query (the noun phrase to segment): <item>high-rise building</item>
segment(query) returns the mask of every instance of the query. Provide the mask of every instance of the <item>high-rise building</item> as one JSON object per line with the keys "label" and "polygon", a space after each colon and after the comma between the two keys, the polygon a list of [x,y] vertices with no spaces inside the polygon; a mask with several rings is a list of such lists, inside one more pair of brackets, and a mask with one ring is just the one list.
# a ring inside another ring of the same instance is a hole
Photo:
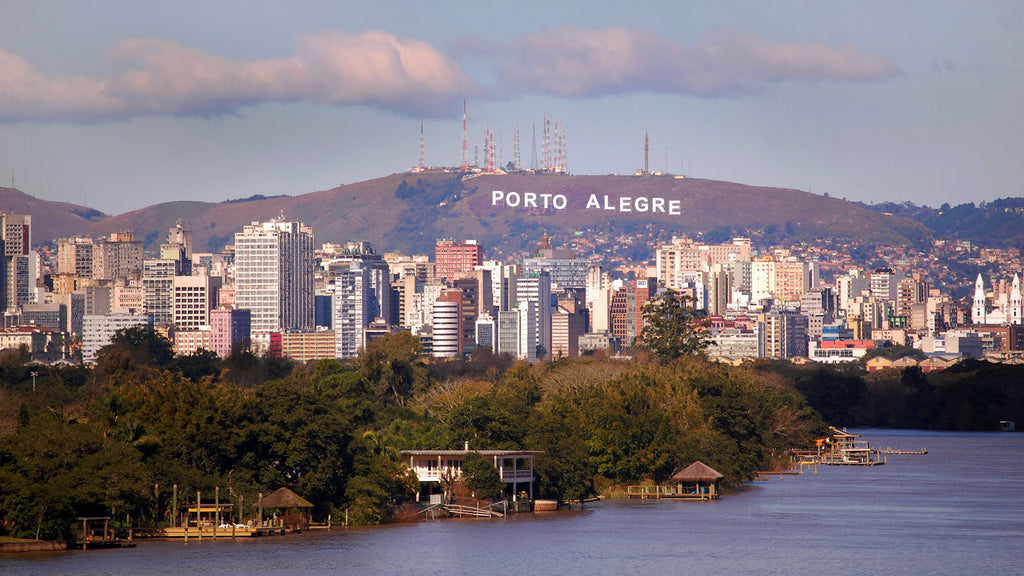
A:
{"label": "high-rise building", "polygon": [[520,315],[518,310],[499,310],[496,321],[496,347],[495,352],[501,354],[510,354],[514,356],[518,354],[519,348],[518,342],[519,338],[519,327]]}
{"label": "high-rise building", "polygon": [[897,300],[898,290],[898,283],[903,277],[902,273],[889,268],[880,268],[872,271],[870,275],[870,290],[875,299],[879,301],[894,302]]}
{"label": "high-rise building", "polygon": [[478,317],[491,313],[493,306],[493,299],[490,292],[492,287],[490,275],[490,270],[479,269],[463,277],[450,282],[451,286],[462,291],[463,296],[462,311],[463,317],[462,321],[463,333],[463,353],[470,353],[475,347],[475,324]]}
{"label": "high-rise building", "polygon": [[807,317],[798,313],[788,312],[772,312],[765,315],[764,320],[758,327],[760,340],[761,356],[771,358],[787,359],[800,356],[806,358],[808,351],[807,326]]}
{"label": "high-rise building", "polygon": [[579,339],[586,331],[586,315],[582,307],[575,311],[559,306],[552,315],[552,358],[575,357],[579,355]]}
{"label": "high-rise building", "polygon": [[643,327],[643,307],[656,295],[657,285],[657,279],[651,278],[632,281],[625,286],[615,291],[612,297],[610,308],[611,334],[618,339],[624,347],[633,345],[637,337],[641,334]]}
{"label": "high-rise building", "polygon": [[161,245],[160,258],[172,260],[175,262],[176,275],[192,275],[192,232],[184,227],[182,222],[179,218],[175,227],[170,229],[165,243]]}
{"label": "high-rise building", "polygon": [[483,315],[476,320],[475,325],[475,347],[479,348],[484,347],[490,348],[492,352],[497,352],[497,327],[495,318],[489,315]]}
{"label": "high-rise building", "polygon": [[216,299],[216,284],[219,280],[204,276],[174,276],[173,281],[173,297],[172,316],[176,329],[193,330],[210,324],[210,311]]}
{"label": "high-rise building", "polygon": [[91,238],[60,238],[58,242],[58,273],[76,276],[83,278],[91,278],[93,274],[93,261],[94,243]]}
{"label": "high-rise building", "polygon": [[145,312],[152,315],[154,324],[168,324],[173,322],[175,261],[166,259],[145,259],[143,265],[142,282],[144,303],[143,307]]}
{"label": "high-rise building", "polygon": [[2,254],[0,254],[0,307],[0,311],[16,308],[30,301],[30,291],[35,286],[31,274],[31,216],[4,212],[0,212],[0,233],[2,233]]}
{"label": "high-rise building", "polygon": [[550,273],[552,287],[563,290],[570,289],[585,289],[587,284],[587,278],[591,265],[589,260],[576,257],[572,251],[547,248],[539,251],[534,258],[524,258],[523,263],[523,275],[528,276],[534,273],[542,271]]}
{"label": "high-rise building", "polygon": [[13,256],[27,256],[31,248],[31,216],[4,212],[0,212],[0,226],[2,226],[3,239],[3,255],[8,257]]}
{"label": "high-rise building", "polygon": [[433,356],[444,358],[460,356],[463,352],[463,331],[462,327],[463,319],[462,309],[463,303],[463,295],[461,290],[455,289],[448,289],[443,291],[433,305]]}
{"label": "high-rise building", "polygon": [[314,270],[313,235],[311,228],[299,222],[279,220],[273,220],[244,226],[243,231],[235,234],[235,307],[251,310],[251,326],[254,342],[259,337],[281,330],[310,331],[314,326]]}
{"label": "high-rise building", "polygon": [[455,279],[467,273],[472,273],[474,268],[483,264],[483,248],[474,240],[459,241],[446,239],[437,241],[435,247],[435,278],[442,279]]}
{"label": "high-rise building", "polygon": [[249,310],[222,308],[210,310],[211,346],[211,351],[215,352],[220,358],[226,358],[234,351],[235,347],[242,346],[250,338],[251,322],[251,314]]}
{"label": "high-rise building", "polygon": [[[521,276],[516,279],[516,296],[520,313],[530,315],[535,326],[530,327],[522,325],[523,319],[521,315],[519,347],[521,351],[528,351],[519,356],[525,359],[544,359],[549,357],[552,349],[551,342],[551,327],[552,297],[550,275],[546,272],[541,271],[528,276]],[[524,306],[525,302],[534,304],[532,309]],[[532,342],[522,341],[526,337],[534,338]]]}
{"label": "high-rise building", "polygon": [[139,276],[143,266],[143,242],[135,240],[131,232],[112,233],[109,238],[95,241],[93,251],[93,278],[100,280],[121,280]]}
{"label": "high-rise building", "polygon": [[751,296],[754,301],[769,299],[792,303],[799,302],[804,292],[810,288],[811,277],[808,264],[791,257],[783,259],[771,258],[753,261],[751,265]]}
{"label": "high-rise building", "polygon": [[374,320],[380,309],[373,283],[374,268],[362,262],[351,262],[348,266],[334,271],[333,317],[332,321],[335,337],[335,357],[344,359],[356,357],[360,348],[364,345],[364,329]]}
{"label": "high-rise building", "polygon": [[674,238],[670,244],[664,245],[656,251],[657,280],[668,289],[678,290],[680,281],[684,281],[684,273],[708,271],[715,265],[733,262],[750,262],[752,254],[751,243],[749,238],[734,238],[731,243],[708,245],[693,242],[684,236],[683,238]]}

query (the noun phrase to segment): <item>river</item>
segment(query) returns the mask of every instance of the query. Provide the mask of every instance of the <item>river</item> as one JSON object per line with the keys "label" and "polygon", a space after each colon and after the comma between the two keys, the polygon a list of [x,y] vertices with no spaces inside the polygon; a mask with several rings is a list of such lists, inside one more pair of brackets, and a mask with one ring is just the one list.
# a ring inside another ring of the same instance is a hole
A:
{"label": "river", "polygon": [[927,455],[889,455],[887,465],[871,467],[819,467],[804,474],[751,483],[716,502],[614,501],[588,504],[585,509],[546,514],[522,514],[498,520],[443,520],[407,525],[344,529],[280,537],[209,541],[139,541],[137,548],[125,549],[9,555],[0,558],[0,575],[176,575],[266,574],[283,575],[336,574],[444,574],[449,576],[487,574],[673,574],[727,574],[944,575],[1024,573],[1024,434],[859,430],[874,448],[929,449]]}

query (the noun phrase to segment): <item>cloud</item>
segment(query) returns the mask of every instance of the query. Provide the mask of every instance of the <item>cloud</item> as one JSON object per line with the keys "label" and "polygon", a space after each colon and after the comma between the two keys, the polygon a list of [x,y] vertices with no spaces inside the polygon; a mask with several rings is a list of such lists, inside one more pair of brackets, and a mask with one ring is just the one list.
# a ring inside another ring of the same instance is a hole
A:
{"label": "cloud", "polygon": [[482,89],[453,61],[425,42],[399,39],[385,32],[372,31],[357,35],[329,31],[299,36],[295,55],[276,59],[240,61],[181,46],[168,40],[145,38],[119,41],[108,50],[107,58],[121,71],[108,78],[58,78],[45,76],[16,54],[0,50],[0,121],[76,121],[85,122],[124,119],[149,115],[212,115],[238,112],[241,108],[265,102],[305,101],[333,106],[366,105],[410,116],[440,116],[457,113],[459,100],[482,93]]}
{"label": "cloud", "polygon": [[[616,28],[597,29],[566,27],[520,36],[508,44],[471,38],[457,39],[449,56],[424,41],[398,38],[385,31],[369,31],[356,35],[328,30],[299,36],[293,56],[238,61],[157,38],[126,39],[111,45],[105,54],[113,73],[107,77],[49,77],[19,55],[0,49],[0,122],[41,121],[97,122],[156,115],[202,116],[238,113],[243,108],[266,102],[303,101],[328,106],[369,106],[412,117],[440,117],[457,115],[462,98],[501,94],[551,94],[564,97],[585,97],[638,92],[662,92],[711,97],[733,96],[764,91],[771,83],[832,81],[845,82],[880,81],[900,74],[898,67],[883,57],[865,54],[853,46],[778,42],[726,28],[709,31],[690,46],[641,30]],[[498,73],[495,89],[488,92],[461,68],[456,58],[475,58]]]}
{"label": "cloud", "polygon": [[764,90],[767,83],[795,81],[809,82],[826,81],[855,82],[884,80],[900,74],[899,67],[883,57],[864,54],[853,46],[829,46],[818,42],[806,43],[774,42],[749,33],[723,28],[707,32],[690,47],[646,31],[617,28],[595,29],[564,27],[539,33],[520,36],[509,46],[508,57],[501,71],[502,78],[512,88],[528,93],[539,91],[566,97],[586,97],[635,92],[665,92],[710,97],[740,95]]}

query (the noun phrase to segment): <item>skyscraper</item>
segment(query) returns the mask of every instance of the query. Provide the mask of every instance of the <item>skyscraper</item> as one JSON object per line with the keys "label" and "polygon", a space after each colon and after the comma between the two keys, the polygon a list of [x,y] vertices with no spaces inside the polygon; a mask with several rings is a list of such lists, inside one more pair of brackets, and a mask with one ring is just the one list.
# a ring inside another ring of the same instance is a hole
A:
{"label": "skyscraper", "polygon": [[2,242],[0,256],[0,302],[1,309],[15,308],[29,301],[29,294],[32,284],[30,280],[31,216],[0,212],[0,230]]}
{"label": "skyscraper", "polygon": [[[541,271],[528,276],[517,277],[516,285],[517,307],[521,314],[520,325],[520,357],[531,360],[547,358],[551,352],[551,315],[552,311],[551,298],[551,284],[550,275],[546,272]],[[525,325],[524,322],[532,323],[532,326]]]}
{"label": "skyscraper", "polygon": [[314,261],[312,229],[299,222],[288,222],[280,219],[244,226],[243,231],[235,234],[235,308],[251,310],[251,327],[254,342],[271,332],[285,330],[307,331],[314,329]]}
{"label": "skyscraper", "polygon": [[466,273],[472,274],[474,267],[483,265],[483,248],[474,240],[457,241],[451,240],[438,240],[435,246],[435,278],[445,279],[455,279]]}

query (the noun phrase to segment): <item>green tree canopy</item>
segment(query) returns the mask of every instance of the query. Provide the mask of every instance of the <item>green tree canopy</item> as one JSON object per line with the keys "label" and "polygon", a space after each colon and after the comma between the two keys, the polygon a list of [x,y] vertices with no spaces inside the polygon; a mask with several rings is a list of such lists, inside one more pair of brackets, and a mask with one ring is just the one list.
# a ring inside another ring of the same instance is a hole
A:
{"label": "green tree canopy", "polygon": [[694,309],[692,298],[670,290],[657,296],[643,307],[644,327],[635,344],[638,348],[652,353],[663,361],[669,361],[682,356],[700,354],[714,341],[709,336],[708,324],[705,311]]}
{"label": "green tree canopy", "polygon": [[496,498],[500,496],[505,489],[505,485],[493,463],[478,453],[472,452],[466,455],[462,465],[462,475],[467,487],[478,497]]}

